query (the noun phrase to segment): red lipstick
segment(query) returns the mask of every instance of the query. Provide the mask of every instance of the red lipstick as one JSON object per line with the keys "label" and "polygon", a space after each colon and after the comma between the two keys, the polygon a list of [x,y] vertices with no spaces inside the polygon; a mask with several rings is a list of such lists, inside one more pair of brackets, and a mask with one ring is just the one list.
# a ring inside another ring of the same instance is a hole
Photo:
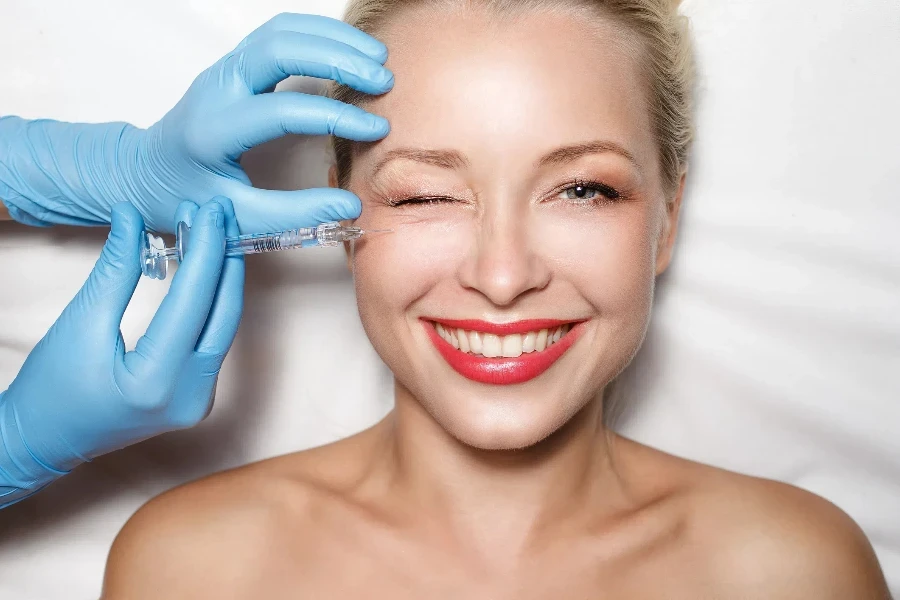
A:
{"label": "red lipstick", "polygon": [[[552,366],[571,346],[582,333],[584,322],[575,323],[557,320],[529,320],[503,324],[497,324],[475,320],[421,319],[426,332],[440,354],[455,371],[473,381],[495,385],[509,385],[523,383],[537,377]],[[553,329],[565,324],[572,323],[571,330],[557,342],[542,351],[526,353],[514,358],[490,358],[461,351],[443,339],[435,330],[434,321],[452,329],[457,328],[501,335],[521,334],[542,329]]]}

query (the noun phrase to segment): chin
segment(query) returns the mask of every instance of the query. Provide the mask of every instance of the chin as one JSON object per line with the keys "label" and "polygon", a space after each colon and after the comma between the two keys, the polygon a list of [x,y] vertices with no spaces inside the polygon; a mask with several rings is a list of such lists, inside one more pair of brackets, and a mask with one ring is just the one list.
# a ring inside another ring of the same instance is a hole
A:
{"label": "chin", "polygon": [[546,398],[530,402],[520,397],[510,401],[492,402],[486,406],[484,400],[469,403],[456,401],[452,406],[425,407],[442,429],[461,443],[476,449],[489,451],[520,450],[534,446],[552,435],[567,423],[580,406],[569,411],[558,405],[549,405]]}

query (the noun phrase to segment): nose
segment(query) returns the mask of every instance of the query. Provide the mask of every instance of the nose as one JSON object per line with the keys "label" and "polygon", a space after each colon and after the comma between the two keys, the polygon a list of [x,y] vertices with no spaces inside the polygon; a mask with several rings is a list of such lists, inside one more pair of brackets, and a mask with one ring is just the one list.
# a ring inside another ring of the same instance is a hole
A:
{"label": "nose", "polygon": [[534,251],[535,245],[526,215],[504,214],[499,212],[483,215],[478,226],[475,243],[469,255],[461,264],[458,276],[460,283],[466,288],[479,292],[496,306],[507,307],[527,293],[543,289],[549,284],[551,277],[549,265]]}

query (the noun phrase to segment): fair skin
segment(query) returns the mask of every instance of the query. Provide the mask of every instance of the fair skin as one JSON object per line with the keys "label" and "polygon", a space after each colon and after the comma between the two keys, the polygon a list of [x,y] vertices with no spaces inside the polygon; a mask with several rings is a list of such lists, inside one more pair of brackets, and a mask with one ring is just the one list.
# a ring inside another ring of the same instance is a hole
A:
{"label": "fair skin", "polygon": [[[561,14],[535,14],[498,25],[472,9],[459,13],[404,12],[379,34],[392,51],[388,66],[396,74],[396,88],[367,107],[391,120],[392,132],[385,141],[362,148],[353,165],[350,188],[364,200],[360,226],[395,230],[357,243],[350,258],[365,332],[396,377],[396,409],[373,428],[338,443],[225,472],[171,491],[145,505],[126,525],[111,550],[104,586],[106,600],[154,598],[648,598],[887,599],[888,593],[871,546],[854,522],[827,501],[793,487],[692,463],[619,437],[603,427],[601,391],[631,359],[647,328],[655,276],[669,265],[683,186],[669,199],[665,191],[632,42],[614,27]],[[568,350],[543,373],[521,384],[497,385],[470,380],[449,366],[430,337],[431,319],[477,319],[494,323],[549,318],[580,323]],[[585,196],[576,193],[574,182],[603,183]],[[430,203],[402,202],[413,196],[438,198]]]}

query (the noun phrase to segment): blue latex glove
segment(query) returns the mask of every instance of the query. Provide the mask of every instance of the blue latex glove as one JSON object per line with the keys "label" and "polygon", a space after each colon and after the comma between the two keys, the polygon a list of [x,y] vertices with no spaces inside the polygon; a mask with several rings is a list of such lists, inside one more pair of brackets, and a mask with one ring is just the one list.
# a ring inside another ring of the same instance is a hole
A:
{"label": "blue latex glove", "polygon": [[15,220],[32,225],[68,224],[97,225],[108,223],[113,204],[128,200],[140,211],[149,229],[173,233],[175,208],[183,198],[231,197],[243,233],[274,231],[357,217],[360,211],[359,199],[350,192],[337,189],[274,191],[254,189],[238,161],[244,150],[286,134],[333,135],[360,141],[375,141],[390,131],[386,119],[324,97],[293,92],[263,93],[291,74],[332,79],[368,94],[383,94],[393,86],[393,75],[383,67],[388,51],[382,43],[343,22],[319,16],[281,14],[254,31],[233,50],[197,77],[183,99],[160,121],[145,131],[124,123],[74,124],[45,120],[27,121],[14,117],[0,118],[0,197]]}
{"label": "blue latex glove", "polygon": [[187,201],[178,207],[178,219],[193,224],[190,249],[174,277],[169,291],[143,337],[139,339],[134,350],[126,353],[119,325],[141,274],[138,242],[144,225],[138,210],[126,202],[112,207],[112,229],[101,255],[86,283],[31,354],[8,390],[0,395],[0,508],[33,493],[86,460],[161,433],[195,425],[210,412],[219,368],[236,334],[241,315],[244,270],[243,257],[224,257],[225,236],[238,234],[232,203],[223,197],[199,207]]}

